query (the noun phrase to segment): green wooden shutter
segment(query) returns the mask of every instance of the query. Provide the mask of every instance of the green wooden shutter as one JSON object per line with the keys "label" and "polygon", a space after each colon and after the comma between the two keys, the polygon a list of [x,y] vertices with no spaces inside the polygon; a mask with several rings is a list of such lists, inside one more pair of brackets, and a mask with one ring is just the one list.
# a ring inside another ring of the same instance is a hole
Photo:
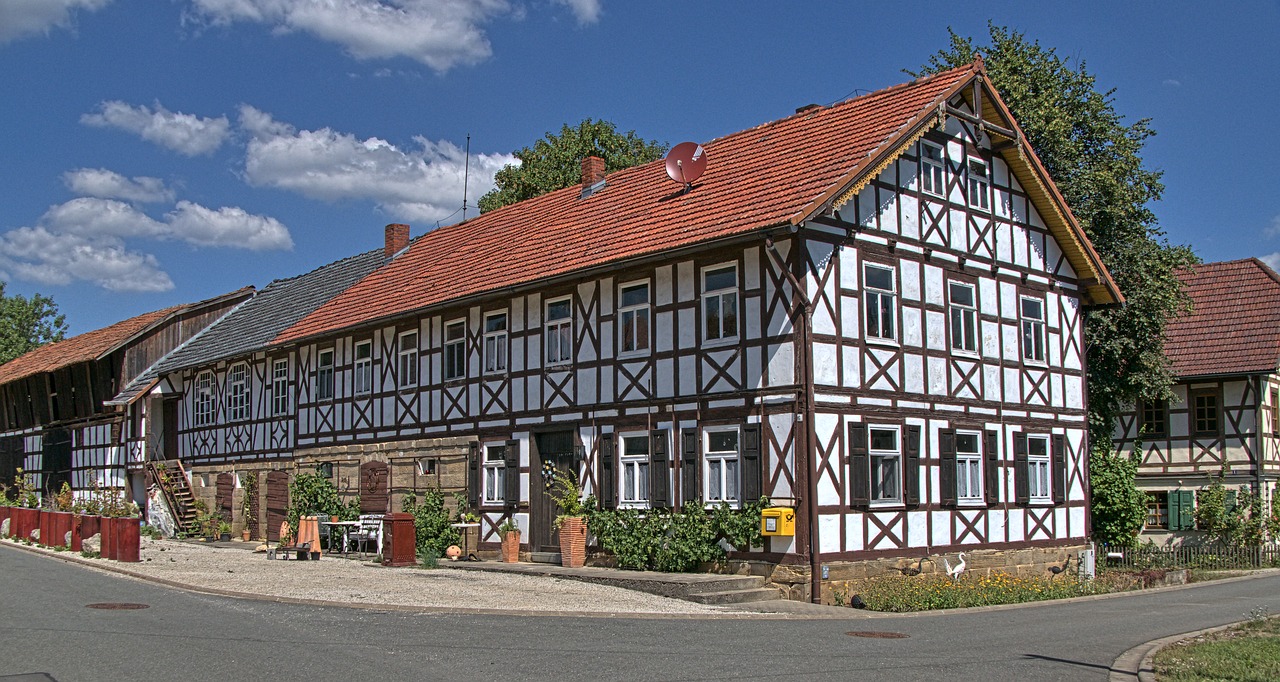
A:
{"label": "green wooden shutter", "polygon": [[480,449],[478,442],[471,442],[469,446],[468,469],[468,505],[470,509],[475,510],[480,506],[482,484],[481,480]]}
{"label": "green wooden shutter", "polygon": [[760,424],[746,424],[742,430],[742,462],[740,467],[741,481],[739,496],[742,503],[747,504],[760,500],[762,479],[761,436],[762,430]]}
{"label": "green wooden shutter", "polygon": [[850,506],[865,507],[869,505],[870,491],[870,481],[868,435],[867,425],[859,423],[850,423],[849,428],[849,438],[848,445],[850,481]]}
{"label": "green wooden shutter", "polygon": [[907,426],[906,431],[905,466],[904,471],[905,475],[904,500],[907,505],[918,505],[920,501],[920,450],[921,426]]}
{"label": "green wooden shutter", "polygon": [[946,506],[954,506],[957,502],[957,461],[954,430],[941,430],[939,436],[940,478],[939,482],[941,503]]}
{"label": "green wooden shutter", "polygon": [[597,456],[597,479],[599,500],[603,509],[614,509],[617,505],[617,476],[615,472],[615,447],[614,434],[601,434]]}
{"label": "green wooden shutter", "polygon": [[663,429],[650,431],[650,508],[659,509],[668,508],[672,506],[670,479],[670,459],[668,443],[668,430]]}
{"label": "green wooden shutter", "polygon": [[1050,439],[1051,447],[1051,453],[1052,499],[1055,504],[1063,504],[1066,499],[1066,489],[1067,473],[1065,436],[1061,434],[1053,434]]}
{"label": "green wooden shutter", "polygon": [[984,466],[984,477],[985,499],[988,504],[998,504],[1000,497],[999,438],[999,432],[993,430],[985,431]]}
{"label": "green wooden shutter", "polygon": [[505,505],[509,510],[518,508],[520,501],[520,440],[508,440],[504,449],[504,488],[503,492]]}
{"label": "green wooden shutter", "polygon": [[1019,432],[1014,434],[1014,461],[1015,483],[1015,503],[1022,505],[1029,504],[1028,453],[1028,442],[1026,433]]}
{"label": "green wooden shutter", "polygon": [[700,465],[698,459],[698,447],[699,443],[698,430],[694,428],[681,429],[681,454],[682,504],[692,504],[701,501],[700,478]]}
{"label": "green wooden shutter", "polygon": [[1193,530],[1195,525],[1194,516],[1194,490],[1175,490],[1168,493],[1170,509],[1169,514],[1170,530]]}

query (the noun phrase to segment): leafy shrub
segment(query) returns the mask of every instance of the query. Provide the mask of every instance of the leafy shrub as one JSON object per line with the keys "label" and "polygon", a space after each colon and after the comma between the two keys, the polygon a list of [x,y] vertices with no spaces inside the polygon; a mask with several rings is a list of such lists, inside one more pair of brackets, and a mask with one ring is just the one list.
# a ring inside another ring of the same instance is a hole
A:
{"label": "leafy shrub", "polygon": [[745,549],[750,546],[761,544],[760,526],[760,512],[768,503],[766,499],[735,510],[724,503],[709,511],[700,503],[685,504],[680,510],[660,509],[627,509],[588,511],[588,528],[597,537],[602,548],[613,554],[621,568],[673,572],[695,571],[701,563],[723,559],[725,554],[719,542],[722,538],[736,548]]}
{"label": "leafy shrub", "polygon": [[417,495],[412,493],[405,495],[402,504],[402,511],[412,514],[414,518],[416,541],[416,552],[424,565],[445,554],[445,550],[451,545],[459,544],[461,538],[458,529],[451,527],[452,517],[444,502],[444,494],[437,490],[431,489],[424,492],[422,503],[417,503]]}
{"label": "leafy shrub", "polygon": [[347,521],[354,520],[360,515],[360,503],[358,495],[344,504],[330,479],[317,473],[300,473],[293,477],[289,484],[290,505],[286,513],[286,519],[289,525],[291,537],[297,537],[298,522],[301,517],[327,513],[331,518]]}

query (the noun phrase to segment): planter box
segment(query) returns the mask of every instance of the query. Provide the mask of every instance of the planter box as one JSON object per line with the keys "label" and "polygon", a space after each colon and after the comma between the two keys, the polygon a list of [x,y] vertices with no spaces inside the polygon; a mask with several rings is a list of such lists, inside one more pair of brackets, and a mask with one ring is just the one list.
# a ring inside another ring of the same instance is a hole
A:
{"label": "planter box", "polygon": [[501,542],[501,547],[502,561],[505,563],[517,563],[519,559],[521,533],[518,531],[512,531],[503,534]]}
{"label": "planter box", "polygon": [[31,531],[39,527],[39,511],[36,509],[19,507],[12,510],[13,518],[16,522],[11,521],[11,530],[16,526],[16,530],[13,530],[13,536],[20,539],[29,540]]}
{"label": "planter box", "polygon": [[570,517],[565,519],[559,530],[559,539],[561,550],[561,562],[563,567],[578,568],[583,567],[585,563],[587,526],[584,519],[577,517]]}
{"label": "planter box", "polygon": [[12,526],[11,513],[12,507],[5,505],[7,506],[0,506],[0,525],[6,520],[10,520],[10,530],[12,533]]}
{"label": "planter box", "polygon": [[115,535],[116,519],[109,517],[102,517],[100,521],[101,551],[100,549],[101,558],[116,560],[115,543],[116,540]]}
{"label": "planter box", "polygon": [[40,508],[38,511],[39,544],[43,546],[54,546],[57,544],[53,539],[56,529],[53,525],[54,521],[54,513]]}
{"label": "planter box", "polygon": [[45,540],[42,533],[42,539],[47,546],[54,547],[65,547],[70,545],[66,535],[72,530],[73,513],[69,512],[56,511],[47,513],[52,517],[51,526],[51,536]]}
{"label": "planter box", "polygon": [[115,541],[116,559],[122,562],[135,563],[140,561],[140,519],[135,517],[116,519],[116,536]]}
{"label": "planter box", "polygon": [[[81,518],[81,524],[80,534],[82,544],[84,539],[90,538],[96,534],[100,536],[101,530],[101,517],[94,515],[83,515]],[[101,543],[101,536],[98,541]]]}
{"label": "planter box", "polygon": [[74,552],[81,552],[83,549],[83,537],[82,533],[84,516],[79,514],[73,514],[71,521],[71,530],[70,549]]}

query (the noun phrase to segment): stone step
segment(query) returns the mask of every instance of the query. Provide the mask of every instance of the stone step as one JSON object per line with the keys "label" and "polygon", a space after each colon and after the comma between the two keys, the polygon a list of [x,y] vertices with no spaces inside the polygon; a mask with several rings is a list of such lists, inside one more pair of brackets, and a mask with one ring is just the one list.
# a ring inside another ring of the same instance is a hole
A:
{"label": "stone step", "polygon": [[781,598],[781,592],[776,588],[759,587],[759,588],[705,592],[689,594],[684,598],[688,601],[703,604],[714,605],[733,604],[774,600]]}
{"label": "stone step", "polygon": [[534,563],[541,563],[559,565],[561,564],[561,553],[545,552],[530,552],[530,561]]}

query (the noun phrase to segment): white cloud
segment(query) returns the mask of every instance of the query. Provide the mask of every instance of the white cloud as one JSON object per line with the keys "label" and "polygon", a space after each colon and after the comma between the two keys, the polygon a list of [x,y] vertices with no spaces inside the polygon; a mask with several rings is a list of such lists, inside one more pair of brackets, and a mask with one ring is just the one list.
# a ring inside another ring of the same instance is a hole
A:
{"label": "white cloud", "polygon": [[48,285],[66,285],[75,280],[89,281],[109,290],[119,292],[159,292],[174,289],[174,284],[153,255],[128,250],[117,237],[95,238],[72,234],[56,234],[42,227],[22,227],[0,236],[0,265],[6,268],[12,276]]}
{"label": "white cloud", "polygon": [[1174,79],[1166,79],[1162,81],[1162,85],[1173,87],[1181,87],[1182,83],[1178,80]]}
{"label": "white cloud", "polygon": [[94,169],[82,168],[64,173],[63,180],[71,191],[81,196],[111,199],[118,199],[138,203],[147,203],[170,202],[174,200],[174,192],[165,186],[161,179],[142,176],[131,179],[107,169]]}
{"label": "white cloud", "polygon": [[224,207],[213,210],[188,201],[178,201],[175,210],[165,216],[172,235],[193,244],[204,246],[234,246],[255,250],[289,250],[293,245],[288,229],[274,218],[250,214],[238,207]]}
{"label": "white cloud", "polygon": [[90,237],[163,237],[169,233],[168,226],[149,217],[131,205],[116,200],[87,197],[81,197],[52,207],[40,218],[40,225],[54,233]]}
{"label": "white cloud", "polygon": [[1259,256],[1259,259],[1274,270],[1280,273],[1280,252],[1274,252],[1267,255]]}
{"label": "white cloud", "polygon": [[[251,135],[246,152],[244,178],[252,185],[282,188],[322,200],[367,199],[375,201],[384,212],[401,219],[422,222],[444,219],[461,206],[466,152],[449,141],[433,142],[422,137],[413,138],[419,148],[402,150],[379,138],[362,139],[327,128],[299,131],[250,106],[241,105],[240,125]],[[469,202],[473,207],[477,198],[493,187],[493,175],[505,165],[518,162],[514,156],[502,154],[472,154],[470,167]]]}
{"label": "white cloud", "polygon": [[195,115],[171,112],[156,102],[154,111],[144,105],[132,106],[122,101],[106,101],[99,104],[101,112],[81,115],[81,123],[98,127],[113,127],[137,134],[144,139],[187,156],[195,156],[213,152],[225,141],[229,133],[230,124],[226,116],[215,118],[203,118]]}
{"label": "white cloud", "polygon": [[569,8],[577,18],[580,25],[592,24],[597,22],[602,10],[601,5],[599,0],[554,0],[555,3]]}
{"label": "white cloud", "polygon": [[1265,237],[1272,238],[1280,236],[1280,214],[1277,214],[1271,221],[1270,225],[1264,228],[1263,232]]}
{"label": "white cloud", "polygon": [[3,0],[0,4],[0,43],[8,42],[29,34],[46,34],[54,27],[70,27],[76,10],[95,11],[109,4],[112,0]]}

